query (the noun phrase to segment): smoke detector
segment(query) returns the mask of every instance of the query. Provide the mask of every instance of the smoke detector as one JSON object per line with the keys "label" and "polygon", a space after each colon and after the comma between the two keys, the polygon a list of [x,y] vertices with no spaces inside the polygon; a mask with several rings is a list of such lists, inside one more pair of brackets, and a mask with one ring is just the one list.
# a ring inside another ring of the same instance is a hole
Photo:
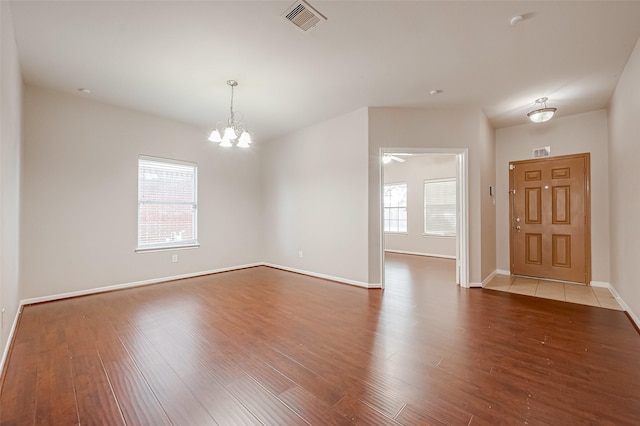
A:
{"label": "smoke detector", "polygon": [[319,23],[327,20],[327,18],[314,8],[310,4],[303,0],[298,0],[289,7],[283,14],[286,19],[302,30],[306,32],[314,28]]}

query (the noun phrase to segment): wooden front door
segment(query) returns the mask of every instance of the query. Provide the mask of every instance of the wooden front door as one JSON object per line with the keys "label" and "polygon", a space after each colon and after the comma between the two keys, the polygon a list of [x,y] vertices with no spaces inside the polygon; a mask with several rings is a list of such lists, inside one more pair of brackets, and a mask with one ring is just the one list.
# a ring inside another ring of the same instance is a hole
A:
{"label": "wooden front door", "polygon": [[511,274],[590,284],[591,278],[590,207],[589,181],[590,177],[590,155],[584,154],[563,156],[514,162],[510,162],[510,205],[511,229],[510,234]]}

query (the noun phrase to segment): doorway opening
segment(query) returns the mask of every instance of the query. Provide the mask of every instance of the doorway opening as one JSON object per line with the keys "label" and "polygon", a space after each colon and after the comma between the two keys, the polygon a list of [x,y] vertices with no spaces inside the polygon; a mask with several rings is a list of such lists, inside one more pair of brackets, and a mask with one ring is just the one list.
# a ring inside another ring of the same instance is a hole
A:
{"label": "doorway opening", "polygon": [[[395,148],[380,148],[380,218],[381,248],[380,253],[381,275],[381,287],[385,288],[385,251],[392,252],[455,259],[456,283],[463,287],[469,287],[468,224],[468,182],[467,149],[439,148]],[[435,206],[425,202],[425,198],[431,199],[447,191],[455,191],[455,206],[448,205],[446,193]],[[451,220],[452,207],[455,211],[455,220]],[[388,201],[385,208],[385,196]]]}

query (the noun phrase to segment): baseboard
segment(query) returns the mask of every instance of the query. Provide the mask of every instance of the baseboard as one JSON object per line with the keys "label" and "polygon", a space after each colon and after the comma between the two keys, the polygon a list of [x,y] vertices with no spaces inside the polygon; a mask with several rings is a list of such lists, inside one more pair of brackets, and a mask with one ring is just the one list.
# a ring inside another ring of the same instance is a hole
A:
{"label": "baseboard", "polygon": [[636,329],[640,330],[640,317],[637,316],[625,302],[613,286],[609,286],[609,291],[613,294],[617,301],[620,305],[626,312],[628,316],[634,323]]}
{"label": "baseboard", "polygon": [[8,359],[13,343],[14,336],[16,331],[22,310],[22,306],[20,305],[17,310],[12,326],[9,333],[8,337],[2,356],[0,360],[0,388],[4,382],[5,364]]}
{"label": "baseboard", "polygon": [[487,276],[482,282],[480,286],[480,287],[484,288],[498,273],[497,270],[495,270]]}
{"label": "baseboard", "polygon": [[239,265],[211,270],[179,275],[127,283],[113,285],[72,292],[57,294],[34,298],[24,299],[20,301],[20,306],[41,303],[63,299],[107,292],[155,284],[172,281],[237,270],[260,266],[266,266],[297,273],[347,284],[365,288],[381,288],[381,283],[368,283],[307,271],[264,262],[258,262],[256,263]]}
{"label": "baseboard", "polygon": [[397,250],[385,249],[384,251],[386,252],[402,254],[415,255],[429,257],[443,258],[450,259],[456,259],[456,256],[445,255],[439,254],[424,253],[418,252],[405,251]]}
{"label": "baseboard", "polygon": [[606,282],[596,281],[591,281],[590,284],[593,287],[600,287],[612,289],[610,283]]}
{"label": "baseboard", "polygon": [[496,274],[503,275],[511,275],[511,272],[508,270],[496,269]]}
{"label": "baseboard", "polygon": [[82,296],[118,290],[137,287],[154,284],[207,275],[243,269],[265,265],[261,262],[256,263],[240,265],[193,273],[179,275],[127,283],[113,285],[72,292],[58,294],[34,298],[25,299],[21,300],[20,305],[22,306],[36,303],[40,303],[69,298]]}
{"label": "baseboard", "polygon": [[270,263],[263,263],[264,266],[272,267],[273,268],[296,273],[337,282],[351,285],[370,289],[377,288],[381,288],[381,283],[367,283],[328,275],[284,266]]}

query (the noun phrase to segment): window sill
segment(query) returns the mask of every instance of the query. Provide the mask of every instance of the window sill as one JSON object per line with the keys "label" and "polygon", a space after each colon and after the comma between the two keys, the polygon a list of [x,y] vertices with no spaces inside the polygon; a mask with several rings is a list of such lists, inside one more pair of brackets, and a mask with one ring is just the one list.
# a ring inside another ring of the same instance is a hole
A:
{"label": "window sill", "polygon": [[186,244],[184,245],[164,246],[160,247],[146,248],[139,248],[135,249],[135,253],[144,253],[151,252],[168,251],[181,250],[199,248],[201,244]]}
{"label": "window sill", "polygon": [[394,235],[407,236],[409,235],[408,232],[393,232],[385,231],[384,234],[387,235]]}
{"label": "window sill", "polygon": [[423,237],[438,238],[450,239],[454,239],[457,237],[454,235],[443,235],[431,234],[427,234],[423,233],[422,235]]}

